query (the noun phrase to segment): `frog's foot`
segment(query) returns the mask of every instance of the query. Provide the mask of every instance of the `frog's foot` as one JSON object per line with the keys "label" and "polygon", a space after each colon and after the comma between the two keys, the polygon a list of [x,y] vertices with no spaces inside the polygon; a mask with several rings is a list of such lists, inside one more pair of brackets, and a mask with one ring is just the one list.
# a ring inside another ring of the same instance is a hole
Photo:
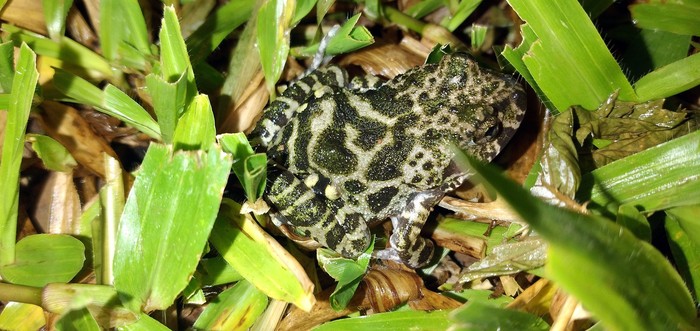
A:
{"label": "frog's foot", "polygon": [[380,252],[376,255],[381,258],[396,259],[413,268],[418,268],[428,263],[433,255],[434,245],[431,240],[420,237],[420,233],[425,222],[432,208],[442,197],[445,194],[439,190],[432,190],[418,193],[414,195],[406,206],[405,210],[399,215],[391,218],[394,229],[390,238],[390,242],[392,247],[389,252]]}
{"label": "frog's foot", "polygon": [[329,62],[332,56],[325,56],[325,52],[328,46],[329,42],[337,33],[340,29],[340,25],[337,24],[332,27],[322,39],[319,44],[318,49],[313,59],[312,64],[307,71],[305,75],[309,74],[320,67],[325,62]]}

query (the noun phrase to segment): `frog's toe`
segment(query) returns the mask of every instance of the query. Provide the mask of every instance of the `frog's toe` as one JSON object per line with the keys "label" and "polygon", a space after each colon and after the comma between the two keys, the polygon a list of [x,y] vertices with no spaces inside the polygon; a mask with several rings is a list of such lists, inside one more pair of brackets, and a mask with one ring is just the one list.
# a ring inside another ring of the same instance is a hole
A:
{"label": "frog's toe", "polygon": [[377,259],[385,260],[389,260],[400,263],[404,263],[403,262],[399,256],[398,252],[395,249],[391,248],[381,250],[373,252],[373,257]]}

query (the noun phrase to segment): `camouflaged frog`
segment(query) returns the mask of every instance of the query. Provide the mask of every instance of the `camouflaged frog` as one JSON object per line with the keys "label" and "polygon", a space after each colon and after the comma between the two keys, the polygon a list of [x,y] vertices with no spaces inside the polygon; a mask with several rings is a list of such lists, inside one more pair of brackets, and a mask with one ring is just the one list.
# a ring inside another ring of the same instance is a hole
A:
{"label": "camouflaged frog", "polygon": [[290,224],[296,231],[349,258],[355,258],[368,247],[370,240],[369,225],[391,218],[394,230],[390,238],[391,248],[375,254],[379,258],[399,260],[412,267],[424,266],[433,254],[433,241],[419,237],[431,209],[447,192],[457,188],[469,175],[454,165],[450,142],[482,160],[489,161],[495,157],[516,131],[525,111],[525,93],[514,78],[481,67],[466,54],[446,55],[439,64],[428,64],[411,70],[388,81],[356,79],[349,83],[346,71],[334,65],[322,68],[294,83],[266,109],[254,133],[260,145],[265,148],[270,161],[266,199],[277,209],[272,219]]}

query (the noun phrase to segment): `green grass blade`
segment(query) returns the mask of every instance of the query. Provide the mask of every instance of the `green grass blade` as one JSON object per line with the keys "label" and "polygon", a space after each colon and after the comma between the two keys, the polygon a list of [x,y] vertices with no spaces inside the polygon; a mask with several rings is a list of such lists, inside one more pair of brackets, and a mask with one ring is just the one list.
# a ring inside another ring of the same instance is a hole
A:
{"label": "green grass blade", "polygon": [[173,7],[165,7],[164,16],[162,22],[162,27],[159,34],[161,46],[161,68],[164,79],[170,82],[177,81],[185,73],[185,78],[187,82],[187,94],[186,105],[196,95],[197,91],[194,75],[185,43],[182,36],[178,19]]}
{"label": "green grass blade", "polygon": [[77,239],[69,235],[49,234],[37,234],[25,237],[18,242],[15,249],[16,253],[14,263],[0,267],[0,273],[4,281],[16,284],[40,287],[52,283],[62,283],[70,281],[82,268],[84,260],[84,245]]}
{"label": "green grass blade", "polygon": [[413,17],[419,19],[438,9],[445,4],[443,0],[427,0],[423,1],[417,2],[405,10],[404,13]]}
{"label": "green grass blade", "polygon": [[304,311],[309,311],[315,303],[315,298],[313,294],[313,284],[296,260],[288,253],[272,238],[248,215],[241,215],[240,210],[240,205],[229,199],[224,199],[220,211],[210,238],[210,242],[229,264],[235,269],[246,279],[271,298],[293,303]]}
{"label": "green grass blade", "polygon": [[20,48],[12,85],[12,89],[5,127],[2,154],[0,161],[0,208],[0,267],[14,262],[15,256],[15,243],[18,212],[19,190],[19,178],[25,132],[39,75],[36,68],[36,55],[25,43]]}
{"label": "green grass blade", "polygon": [[149,314],[142,313],[137,322],[130,324],[117,328],[118,331],[170,331],[171,329],[167,327],[148,315]]}
{"label": "green grass blade", "polygon": [[103,329],[111,328],[134,322],[137,318],[137,314],[129,310],[122,305],[119,297],[119,293],[111,286],[88,284],[50,284],[45,286],[42,292],[42,307],[47,311],[59,315],[64,315],[74,310],[87,309]]}
{"label": "green grass blade", "polygon": [[369,330],[397,331],[410,330],[448,330],[449,323],[447,318],[450,311],[444,310],[431,311],[433,312],[419,311],[399,311],[375,314],[361,317],[342,319],[323,324],[313,329],[316,331],[346,331]]}
{"label": "green grass blade", "polygon": [[208,150],[215,142],[216,131],[212,109],[207,95],[200,94],[191,102],[187,110],[180,119],[175,130],[173,141],[176,149],[180,149],[191,150],[195,149]]}
{"label": "green grass blade", "polygon": [[546,0],[509,0],[510,4],[522,19],[524,19],[537,37],[537,41],[532,41],[523,59],[524,62],[537,85],[547,96],[557,110],[562,111],[573,105],[580,105],[589,110],[595,109],[614,92],[619,89],[620,100],[634,101],[638,98],[621,69],[613,57],[588,16],[576,0],[565,0],[553,2]]}
{"label": "green grass blade", "polygon": [[45,325],[44,311],[40,306],[16,302],[8,302],[0,313],[0,329],[3,330],[31,331],[38,330]]}
{"label": "green grass blade", "polygon": [[100,331],[101,329],[97,323],[97,322],[86,308],[73,310],[62,316],[57,320],[55,326],[58,331],[80,330],[83,331]]}
{"label": "green grass blade", "polygon": [[80,68],[89,68],[101,74],[108,79],[113,77],[114,74],[110,65],[104,58],[86,47],[69,38],[63,37],[57,42],[8,24],[2,24],[2,30],[10,34],[9,38],[14,42],[15,46],[19,46],[23,42],[27,43],[33,51],[40,55],[51,57],[76,66]]}
{"label": "green grass blade", "polygon": [[280,76],[285,64],[290,47],[290,37],[288,32],[294,10],[295,1],[285,0],[270,0],[265,2],[260,8],[257,19],[257,40],[260,57],[267,88],[273,98],[275,94],[275,85]]}
{"label": "green grass blade", "polygon": [[[14,45],[10,42],[7,42],[0,44],[0,93],[9,94],[12,86],[14,73]],[[3,107],[2,109],[7,109],[7,107]]]}
{"label": "green grass blade", "polygon": [[[656,69],[688,57],[688,50],[690,46],[691,36],[686,36],[664,31],[656,30],[641,29],[637,35],[625,36],[629,41],[629,46],[620,59],[622,66],[629,70],[628,77],[634,77],[633,81]],[[646,56],[639,56],[639,54],[646,54]]]}
{"label": "green grass blade", "polygon": [[208,305],[197,319],[193,327],[198,330],[248,330],[264,310],[268,302],[268,297],[247,281],[241,280],[234,286],[222,292]]}
{"label": "green grass blade", "polygon": [[666,31],[684,35],[696,36],[700,35],[700,2],[694,1],[674,3],[661,2],[653,3],[642,3],[629,6],[633,19],[639,27],[647,29]]}
{"label": "green grass blade", "polygon": [[54,86],[71,100],[93,106],[99,111],[119,119],[132,126],[144,133],[156,139],[160,139],[160,128],[156,122],[144,108],[122,91],[109,83],[103,92],[90,83],[83,79],[61,70],[57,70],[54,79]]}
{"label": "green grass blade", "polygon": [[56,67],[53,79],[53,86],[60,92],[67,97],[67,101],[69,101],[83,104],[98,108],[103,106],[104,101],[104,92],[88,81],[83,78]]}
{"label": "green grass blade", "polygon": [[[597,216],[580,214],[566,209],[549,205],[533,197],[521,187],[507,179],[497,171],[458,151],[456,159],[461,167],[470,169],[486,180],[523,220],[549,243],[549,258],[546,268],[546,275],[579,300],[609,330],[691,330],[695,320],[695,307],[691,297],[681,278],[667,259],[657,250],[646,242],[638,239],[628,230],[609,220]],[[659,279],[665,280],[660,284]]]}
{"label": "green grass blade", "polygon": [[326,54],[330,55],[334,55],[346,53],[368,46],[374,43],[374,39],[370,32],[363,26],[356,26],[361,14],[356,14],[345,22],[340,28],[335,37],[329,40],[327,49],[326,50]]}
{"label": "green grass blade", "polygon": [[150,54],[150,43],[145,21],[139,5],[138,0],[105,0],[100,2],[100,27],[99,34],[102,51],[105,57],[113,62],[130,54],[123,54],[119,49],[125,45],[135,48],[143,56]]}
{"label": "green grass blade", "polygon": [[534,90],[544,105],[555,114],[559,112],[558,111],[538,84],[534,77],[533,77],[523,59],[530,49],[532,44],[537,40],[537,37],[528,24],[521,25],[521,30],[523,37],[523,41],[517,48],[513,49],[510,45],[506,45],[502,53],[503,57],[513,66]]}
{"label": "green grass blade", "polygon": [[46,20],[47,29],[50,37],[54,40],[58,40],[64,35],[66,17],[73,2],[72,0],[42,0],[42,5],[44,12],[44,16]]}
{"label": "green grass blade", "polygon": [[134,127],[151,137],[156,139],[160,139],[160,128],[156,122],[145,109],[121,90],[110,84],[106,86],[103,96],[103,104],[97,109],[102,112],[117,118]]}
{"label": "green grass blade", "polygon": [[345,308],[352,298],[368,268],[372,252],[374,249],[374,240],[363,254],[358,257],[357,261],[350,259],[344,258],[337,253],[329,249],[324,248],[317,250],[317,256],[318,262],[322,269],[338,282],[333,293],[330,295],[329,299],[331,306],[334,310],[339,311]]}
{"label": "green grass blade", "polygon": [[207,152],[201,151],[187,152],[181,151],[173,152],[171,147],[155,144],[151,144],[130,193],[120,222],[114,263],[115,287],[122,293],[136,300],[128,306],[135,311],[148,311],[167,308],[187,285],[201,255],[214,222],[231,166],[230,156],[213,147]]}
{"label": "green grass blade", "polygon": [[450,330],[513,330],[534,331],[539,330],[544,331],[549,330],[549,326],[542,318],[526,312],[502,308],[480,301],[470,301],[450,313],[449,317],[452,322]]}
{"label": "green grass blade", "polygon": [[37,155],[42,161],[45,167],[49,170],[66,172],[76,167],[77,163],[66,148],[54,139],[48,136],[36,134],[27,134],[27,140],[31,142],[32,148],[37,154]]}
{"label": "green grass blade", "polygon": [[657,69],[639,79],[635,84],[635,89],[641,101],[666,98],[700,85],[700,54],[697,53],[690,56]]}
{"label": "green grass blade", "polygon": [[210,17],[191,35],[187,38],[186,42],[192,62],[196,63],[201,61],[217,48],[222,41],[234,30],[247,21],[251,16],[255,1],[230,1],[217,9],[217,11]]}
{"label": "green grass blade", "polygon": [[461,0],[454,14],[445,27],[452,32],[458,28],[480,4],[482,0]]}
{"label": "green grass blade", "polygon": [[590,173],[583,176],[577,197],[577,201],[590,201],[590,208],[605,210],[615,213],[619,205],[626,204],[632,204],[641,210],[646,212],[666,209],[671,207],[695,204],[700,200],[700,173],[696,170],[700,168],[700,130],[619,160],[597,169]]}
{"label": "green grass blade", "polygon": [[122,215],[125,204],[125,192],[123,176],[121,165],[117,160],[107,154],[103,154],[105,179],[105,185],[101,187],[99,192],[100,200],[100,216],[93,227],[94,234],[93,249],[96,263],[95,268],[96,283],[101,284],[112,285],[114,281],[114,260],[119,221]]}
{"label": "green grass blade", "polygon": [[261,153],[255,154],[244,133],[235,133],[233,134],[224,134],[218,137],[224,151],[233,155],[234,161],[232,170],[243,187],[247,198],[250,202],[254,202],[261,198],[266,185],[267,163],[267,158],[265,154]]}
{"label": "green grass blade", "polygon": [[184,75],[174,82],[168,82],[158,75],[151,74],[146,77],[146,85],[153,101],[153,108],[156,115],[162,138],[164,143],[168,144],[172,143],[173,137],[179,116],[184,112],[187,84]]}
{"label": "green grass blade", "polygon": [[675,264],[688,285],[689,285],[696,301],[696,303],[700,294],[700,222],[696,221],[700,214],[700,204],[695,205],[673,208],[666,211],[666,218],[664,223],[670,248],[673,255]]}

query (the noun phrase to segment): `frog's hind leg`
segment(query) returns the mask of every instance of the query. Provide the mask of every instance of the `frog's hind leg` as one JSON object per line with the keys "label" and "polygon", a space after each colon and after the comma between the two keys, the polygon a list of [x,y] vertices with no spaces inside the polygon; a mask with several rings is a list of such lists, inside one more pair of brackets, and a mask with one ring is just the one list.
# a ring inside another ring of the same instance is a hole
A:
{"label": "frog's hind leg", "polygon": [[265,109],[263,114],[252,134],[252,143],[268,147],[277,134],[290,120],[297,112],[303,111],[306,107],[308,102],[314,98],[318,98],[317,91],[324,90],[324,87],[332,86],[343,87],[348,83],[348,75],[346,71],[337,66],[328,66],[315,71],[310,74],[291,84],[280,96],[270,103],[269,107]]}
{"label": "frog's hind leg", "polygon": [[404,210],[400,215],[391,217],[392,223],[394,227],[390,240],[392,248],[377,253],[376,258],[398,260],[413,268],[418,268],[428,263],[432,256],[434,249],[434,245],[432,241],[421,237],[420,233],[433,206],[443,197],[444,193],[439,190],[430,190],[414,194],[409,201]]}
{"label": "frog's hind leg", "polygon": [[268,185],[266,197],[269,202],[274,205],[285,221],[301,234],[314,239],[324,246],[334,250],[346,257],[355,258],[369,246],[370,234],[366,223],[360,214],[347,212],[340,203],[333,202],[323,195],[317,194],[300,179],[290,172],[273,166],[268,173]]}

